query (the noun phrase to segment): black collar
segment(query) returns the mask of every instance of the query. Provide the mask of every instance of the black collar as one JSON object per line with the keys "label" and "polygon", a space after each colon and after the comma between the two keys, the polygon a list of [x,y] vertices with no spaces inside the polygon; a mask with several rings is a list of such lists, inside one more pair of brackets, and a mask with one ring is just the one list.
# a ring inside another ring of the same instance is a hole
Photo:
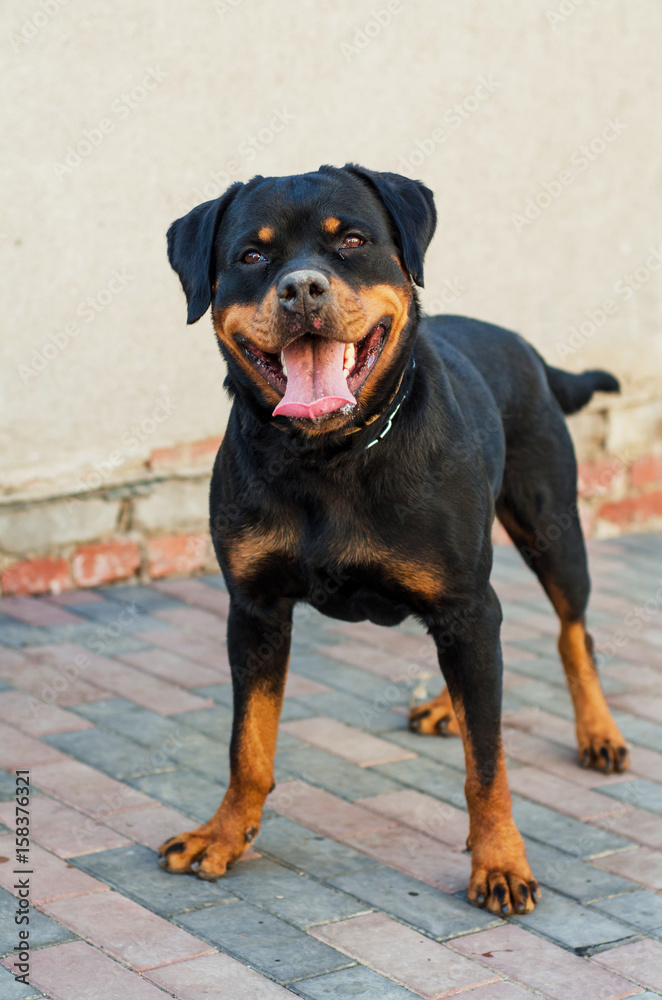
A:
{"label": "black collar", "polygon": [[413,381],[413,375],[415,368],[415,359],[412,355],[412,362],[408,372],[404,374],[396,391],[387,412],[385,416],[385,423],[380,432],[365,446],[365,450],[368,450],[385,438],[392,428],[393,422],[410,391]]}

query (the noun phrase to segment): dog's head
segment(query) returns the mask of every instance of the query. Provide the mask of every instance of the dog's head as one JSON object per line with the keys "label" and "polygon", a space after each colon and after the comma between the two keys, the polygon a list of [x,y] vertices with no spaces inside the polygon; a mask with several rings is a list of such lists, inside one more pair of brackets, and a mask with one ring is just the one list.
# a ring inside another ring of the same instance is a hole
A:
{"label": "dog's head", "polygon": [[275,178],[256,177],[247,184],[235,183],[221,198],[200,205],[170,227],[167,238],[170,263],[179,276],[188,301],[188,323],[195,323],[211,305],[215,329],[228,365],[231,386],[260,409],[275,417],[288,418],[307,433],[329,432],[364,419],[386,402],[399,381],[415,329],[416,305],[412,282],[423,285],[423,258],[437,222],[432,193],[420,183],[396,174],[374,172],[349,164],[342,169],[323,167],[315,173]]}

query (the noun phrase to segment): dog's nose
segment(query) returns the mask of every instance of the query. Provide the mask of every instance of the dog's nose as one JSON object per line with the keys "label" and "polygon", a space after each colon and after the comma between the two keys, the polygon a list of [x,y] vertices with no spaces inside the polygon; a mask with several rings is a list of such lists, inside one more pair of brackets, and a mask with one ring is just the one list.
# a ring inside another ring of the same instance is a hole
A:
{"label": "dog's nose", "polygon": [[322,272],[314,269],[302,269],[293,271],[281,278],[276,289],[278,298],[283,308],[291,312],[315,312],[329,300],[330,288],[329,282]]}

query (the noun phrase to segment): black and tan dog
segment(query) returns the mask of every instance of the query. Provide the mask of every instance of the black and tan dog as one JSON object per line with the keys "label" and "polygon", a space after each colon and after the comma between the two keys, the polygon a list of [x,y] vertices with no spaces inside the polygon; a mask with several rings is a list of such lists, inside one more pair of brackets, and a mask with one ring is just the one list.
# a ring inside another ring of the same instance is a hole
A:
{"label": "black and tan dog", "polygon": [[420,732],[459,732],[464,742],[472,867],[468,898],[496,913],[529,912],[540,896],[512,815],[500,730],[501,694],[500,605],[489,581],[492,562],[491,529],[495,512],[546,591],[560,619],[560,651],[575,709],[580,764],[608,771],[627,767],[627,749],[603,697],[583,620],[590,585],[576,503],[576,462],[563,415],[580,409],[596,390],[618,391],[617,380],[602,371],[571,375],[549,367],[518,335],[482,322],[446,316],[421,319],[413,284],[422,285],[423,258],[437,221],[431,192],[419,182],[350,165],[291,177],[261,178],[233,185],[221,198],[201,205],[173,224],[168,234],[169,257],[187,295],[189,324],[196,322],[212,305],[213,322],[228,369],[226,385],[234,400],[227,431],[215,465],[211,488],[211,526],[215,548],[230,594],[228,645],[234,688],[230,786],[216,815],[199,829],[173,837],[161,846],[165,868],[215,880],[241,853],[259,831],[263,804],[273,784],[273,758],[288,663],[293,606],[306,601],[331,617],[393,626],[412,614],[424,623],[436,644],[447,691],[412,714],[409,725]]}

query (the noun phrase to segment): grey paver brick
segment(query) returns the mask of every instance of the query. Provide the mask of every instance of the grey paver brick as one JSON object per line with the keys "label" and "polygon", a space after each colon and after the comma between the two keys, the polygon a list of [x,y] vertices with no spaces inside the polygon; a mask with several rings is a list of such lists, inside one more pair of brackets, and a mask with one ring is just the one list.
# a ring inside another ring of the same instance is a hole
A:
{"label": "grey paver brick", "polygon": [[95,592],[110,601],[121,604],[126,603],[135,605],[142,614],[170,607],[183,607],[182,602],[174,597],[149,586],[145,586],[136,584],[97,588]]}
{"label": "grey paver brick", "polygon": [[229,744],[212,739],[202,734],[198,734],[192,739],[187,739],[167,752],[173,763],[200,773],[212,781],[227,784],[229,780]]}
{"label": "grey paver brick", "polygon": [[66,859],[68,864],[72,864],[103,882],[111,886],[150,910],[164,917],[201,907],[236,901],[236,897],[228,892],[222,878],[213,883],[200,879],[191,874],[171,874],[158,866],[156,852],[140,845],[133,845]]}
{"label": "grey paver brick", "polygon": [[13,973],[0,965],[0,1000],[30,1000],[44,996],[31,985],[26,985],[15,981]]}
{"label": "grey paver brick", "polygon": [[222,705],[217,705],[210,708],[190,711],[170,716],[170,718],[198,731],[213,739],[229,742],[232,728],[232,710]]}
{"label": "grey paver brick", "polygon": [[130,777],[144,774],[176,766],[165,749],[146,748],[117,734],[95,728],[54,734],[43,737],[43,741],[103,772],[122,781]]}
{"label": "grey paver brick", "polygon": [[541,902],[531,913],[523,917],[513,917],[524,929],[534,931],[582,955],[595,947],[609,943],[622,943],[636,933],[634,929],[617,920],[601,915],[592,910],[564,897],[547,888]]}
{"label": "grey paver brick", "polygon": [[16,793],[16,780],[15,775],[11,774],[4,770],[0,770],[0,801],[5,801],[13,799]]}
{"label": "grey paver brick", "polygon": [[335,997],[345,1000],[349,997],[379,998],[379,1000],[413,1000],[417,995],[363,966],[355,965],[350,968],[297,982],[294,987],[299,995],[310,1000],[325,1000]]}
{"label": "grey paver brick", "polygon": [[635,744],[662,752],[662,725],[643,718],[635,716],[623,711],[613,711],[614,717],[627,741],[631,741]]}
{"label": "grey paver brick", "polygon": [[386,867],[380,867],[330,879],[330,884],[361,899],[371,906],[389,914],[436,938],[442,939],[500,924],[501,919],[454,896],[443,892],[410,876]]}
{"label": "grey paver brick", "polygon": [[647,933],[661,934],[662,930],[662,895],[649,890],[641,890],[635,892],[604,899],[592,905],[594,909],[599,910]]}
{"label": "grey paver brick", "polygon": [[[65,928],[44,914],[31,907],[29,914],[29,939],[31,948],[38,948],[55,943],[73,939],[74,935]],[[17,905],[17,901],[15,897],[4,889],[0,889],[0,956],[11,955],[14,948],[18,943],[18,930],[22,929],[15,923],[15,916]]]}
{"label": "grey paver brick", "polygon": [[621,837],[570,817],[537,803],[523,799],[516,799],[513,804],[513,814],[520,832],[535,840],[579,858],[587,858],[604,852],[620,850],[631,846],[629,841]]}
{"label": "grey paver brick", "polygon": [[324,886],[266,858],[256,858],[235,866],[225,875],[225,886],[244,900],[265,909],[269,912],[301,928],[345,918],[370,910],[369,906],[344,893]]}
{"label": "grey paver brick", "polygon": [[75,705],[71,710],[96,724],[133,740],[143,746],[148,747],[177,743],[185,739],[198,737],[197,731],[187,726],[184,720],[187,713],[183,713],[181,717],[166,717],[123,698],[112,698]]}
{"label": "grey paver brick", "polygon": [[307,746],[299,749],[287,750],[279,739],[279,752],[276,758],[279,771],[291,777],[298,777],[349,800],[353,800],[400,789],[402,785],[373,768],[361,768],[321,749]]}
{"label": "grey paver brick", "polygon": [[226,790],[224,785],[216,783],[189,769],[179,768],[175,770],[164,771],[129,779],[125,782],[147,795],[196,819],[201,823],[205,822],[216,812]]}
{"label": "grey paver brick", "polygon": [[210,907],[177,917],[176,923],[233,956],[282,983],[314,974],[344,968],[351,960],[334,949],[278,918],[243,901],[227,906]]}
{"label": "grey paver brick", "polygon": [[626,804],[643,808],[656,813],[662,814],[662,785],[650,780],[642,778],[635,778],[631,780],[601,787],[597,790]]}
{"label": "grey paver brick", "polygon": [[537,843],[525,837],[528,860],[535,876],[541,884],[583,903],[634,890],[640,887],[635,883],[616,875],[612,874],[583,861],[543,844]]}
{"label": "grey paver brick", "polygon": [[373,867],[377,864],[366,856],[341,843],[315,833],[284,817],[274,817],[263,822],[260,834],[255,842],[256,849],[261,853],[265,853],[297,870],[301,871],[321,879],[327,879]]}
{"label": "grey paver brick", "polygon": [[412,759],[380,765],[374,769],[380,773],[435,797],[461,808],[466,808],[464,788],[465,775],[455,768],[447,767],[431,759],[421,757]]}
{"label": "grey paver brick", "polygon": [[406,729],[401,728],[382,733],[382,737],[421,756],[430,758],[448,767],[455,768],[464,774],[465,768],[464,751],[461,739],[457,737],[443,737],[435,735],[423,735],[411,732]]}

